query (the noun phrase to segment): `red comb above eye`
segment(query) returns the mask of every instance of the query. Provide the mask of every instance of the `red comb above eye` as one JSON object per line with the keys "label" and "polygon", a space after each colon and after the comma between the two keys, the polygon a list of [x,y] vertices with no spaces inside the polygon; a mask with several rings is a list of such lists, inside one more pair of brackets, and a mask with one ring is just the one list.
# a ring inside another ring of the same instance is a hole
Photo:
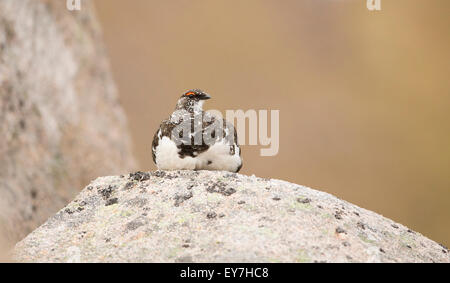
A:
{"label": "red comb above eye", "polygon": [[193,95],[196,93],[192,92],[189,92],[184,95],[188,96]]}

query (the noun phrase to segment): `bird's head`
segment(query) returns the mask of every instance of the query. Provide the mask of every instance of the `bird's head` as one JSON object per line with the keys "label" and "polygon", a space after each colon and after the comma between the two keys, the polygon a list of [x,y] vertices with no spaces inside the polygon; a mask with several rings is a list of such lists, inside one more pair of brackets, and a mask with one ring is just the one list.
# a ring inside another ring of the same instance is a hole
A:
{"label": "bird's head", "polygon": [[212,97],[211,96],[199,89],[194,89],[186,92],[182,95],[178,101],[177,105],[177,109],[183,109],[187,110],[191,112],[193,110],[202,110],[202,108],[204,101],[209,99]]}
{"label": "bird's head", "polygon": [[181,98],[184,98],[197,101],[210,99],[211,97],[211,96],[199,89],[192,89],[194,90],[190,90],[184,93]]}

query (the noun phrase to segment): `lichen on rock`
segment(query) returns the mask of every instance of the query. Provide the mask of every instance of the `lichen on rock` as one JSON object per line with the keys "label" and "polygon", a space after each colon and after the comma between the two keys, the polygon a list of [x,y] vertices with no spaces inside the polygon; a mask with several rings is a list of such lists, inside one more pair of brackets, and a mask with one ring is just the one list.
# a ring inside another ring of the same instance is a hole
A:
{"label": "lichen on rock", "polygon": [[449,251],[444,247],[398,223],[320,191],[283,181],[218,171],[158,171],[154,172],[139,172],[124,176],[101,177],[92,182],[73,201],[17,245],[14,252],[16,261],[24,262],[151,262],[450,262]]}

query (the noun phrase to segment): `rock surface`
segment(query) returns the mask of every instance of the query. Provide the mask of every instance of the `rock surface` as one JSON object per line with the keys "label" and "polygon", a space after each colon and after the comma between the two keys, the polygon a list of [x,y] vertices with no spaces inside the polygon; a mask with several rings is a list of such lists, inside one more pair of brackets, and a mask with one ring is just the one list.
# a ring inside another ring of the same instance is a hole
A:
{"label": "rock surface", "polygon": [[118,174],[132,170],[134,166],[124,114],[120,106],[101,40],[101,33],[90,1],[84,1],[82,11],[69,12],[66,7],[66,1],[56,0],[0,0],[0,194],[0,241],[8,240],[11,244],[15,243],[41,224],[65,205],[93,178],[107,174]]}
{"label": "rock surface", "polygon": [[450,262],[449,250],[402,225],[325,193],[284,181],[264,179],[226,172],[198,171],[158,171],[150,173],[136,173],[125,176],[102,177],[95,180],[79,194],[77,198],[18,244],[15,249],[15,260],[23,262],[256,262]]}

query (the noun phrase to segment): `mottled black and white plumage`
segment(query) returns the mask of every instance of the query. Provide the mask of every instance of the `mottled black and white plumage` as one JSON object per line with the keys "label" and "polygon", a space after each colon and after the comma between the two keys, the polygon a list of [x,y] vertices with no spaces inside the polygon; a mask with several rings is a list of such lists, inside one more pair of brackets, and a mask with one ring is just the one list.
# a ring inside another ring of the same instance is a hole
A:
{"label": "mottled black and white plumage", "polygon": [[[215,116],[207,112],[203,111],[202,107],[205,100],[211,98],[208,94],[198,89],[194,89],[183,94],[178,101],[175,110],[170,117],[162,122],[159,129],[155,134],[152,145],[152,152],[153,160],[159,169],[164,170],[179,170],[183,169],[192,170],[222,170],[226,171],[237,172],[241,169],[242,165],[241,151],[237,141],[237,135],[233,126],[224,119]],[[185,131],[180,131],[184,127]]]}

